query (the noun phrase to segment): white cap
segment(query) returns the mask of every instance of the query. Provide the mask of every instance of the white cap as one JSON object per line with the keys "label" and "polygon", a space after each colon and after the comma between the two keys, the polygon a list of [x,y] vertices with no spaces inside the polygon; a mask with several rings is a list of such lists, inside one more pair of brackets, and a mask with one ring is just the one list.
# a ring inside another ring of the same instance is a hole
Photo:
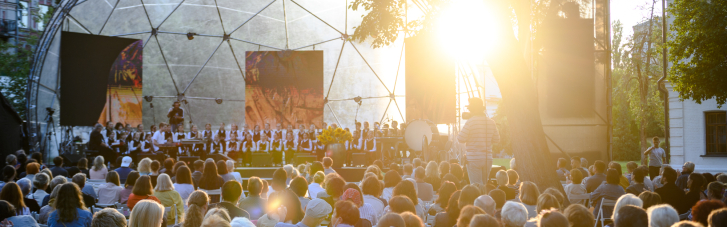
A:
{"label": "white cap", "polygon": [[132,161],[132,158],[128,156],[124,156],[122,160],[121,167],[129,167]]}

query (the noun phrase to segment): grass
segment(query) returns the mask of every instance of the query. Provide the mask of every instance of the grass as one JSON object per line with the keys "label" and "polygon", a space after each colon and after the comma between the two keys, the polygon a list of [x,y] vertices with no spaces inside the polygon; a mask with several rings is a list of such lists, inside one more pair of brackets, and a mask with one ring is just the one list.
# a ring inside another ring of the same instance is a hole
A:
{"label": "grass", "polygon": [[[510,159],[500,158],[494,158],[493,161],[493,165],[495,165],[504,166],[506,169],[510,169]],[[622,168],[622,173],[626,174],[627,173],[628,173],[626,166],[626,164],[630,161],[615,161],[620,164]],[[641,162],[637,160],[633,162],[635,162],[638,164]],[[589,161],[589,165],[591,165],[594,163],[590,162]]]}

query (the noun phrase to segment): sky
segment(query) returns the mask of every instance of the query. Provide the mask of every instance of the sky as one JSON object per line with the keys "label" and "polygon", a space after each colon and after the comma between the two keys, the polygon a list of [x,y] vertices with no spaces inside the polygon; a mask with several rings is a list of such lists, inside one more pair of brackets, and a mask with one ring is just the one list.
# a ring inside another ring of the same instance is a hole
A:
{"label": "sky", "polygon": [[[611,24],[613,24],[619,19],[623,25],[623,35],[622,44],[624,43],[627,37],[633,34],[633,30],[632,27],[648,18],[651,13],[649,9],[653,1],[649,0],[611,0]],[[658,0],[654,6],[654,14],[661,16],[661,0]]]}

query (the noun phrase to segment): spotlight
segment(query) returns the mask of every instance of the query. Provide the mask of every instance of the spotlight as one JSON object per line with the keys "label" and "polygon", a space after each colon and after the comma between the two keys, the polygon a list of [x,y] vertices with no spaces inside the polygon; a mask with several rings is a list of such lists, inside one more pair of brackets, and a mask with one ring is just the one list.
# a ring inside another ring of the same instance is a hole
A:
{"label": "spotlight", "polygon": [[218,98],[214,100],[216,101],[215,102],[218,104],[222,104],[223,100],[219,98]]}
{"label": "spotlight", "polygon": [[194,39],[194,35],[198,35],[195,33],[189,32],[188,34],[187,32],[187,36],[186,34],[188,40],[192,40]]}
{"label": "spotlight", "polygon": [[153,98],[153,96],[144,96],[144,99],[148,102],[152,102]]}
{"label": "spotlight", "polygon": [[363,104],[362,103],[362,97],[358,96],[354,98],[354,101],[359,105]]}

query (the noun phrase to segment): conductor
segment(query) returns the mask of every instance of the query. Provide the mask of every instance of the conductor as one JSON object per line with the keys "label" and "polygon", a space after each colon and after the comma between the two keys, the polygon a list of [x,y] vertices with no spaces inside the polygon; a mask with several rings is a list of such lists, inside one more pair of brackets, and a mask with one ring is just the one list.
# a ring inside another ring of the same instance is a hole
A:
{"label": "conductor", "polygon": [[180,102],[176,100],[173,104],[173,107],[169,109],[167,116],[169,119],[169,124],[170,124],[172,128],[172,132],[177,132],[177,129],[178,125],[184,121],[184,109],[180,108]]}

